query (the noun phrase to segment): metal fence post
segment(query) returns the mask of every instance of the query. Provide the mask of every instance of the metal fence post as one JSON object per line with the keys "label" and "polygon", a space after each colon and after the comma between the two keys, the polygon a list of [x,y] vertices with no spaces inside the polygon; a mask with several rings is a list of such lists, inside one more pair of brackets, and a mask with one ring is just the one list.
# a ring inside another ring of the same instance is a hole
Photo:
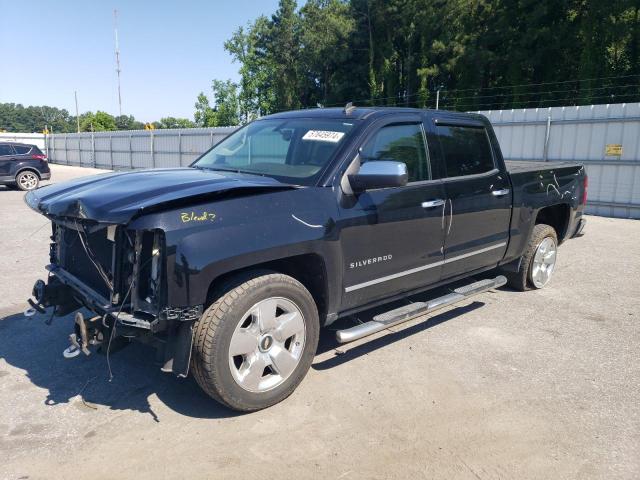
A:
{"label": "metal fence post", "polygon": [[97,165],[96,157],[95,152],[95,137],[93,131],[91,134],[91,145],[92,149],[91,152],[93,167],[95,168]]}
{"label": "metal fence post", "polygon": [[155,168],[155,164],[154,145],[154,133],[152,129],[150,132],[150,148],[151,158],[152,168]]}
{"label": "metal fence post", "polygon": [[545,134],[544,144],[543,155],[543,160],[544,162],[548,162],[548,152],[550,136],[551,120],[551,111],[549,111],[547,119]]}
{"label": "metal fence post", "polygon": [[68,139],[68,134],[65,134],[64,151],[65,149],[65,160],[67,164],[69,164],[68,145],[67,141]]}
{"label": "metal fence post", "polygon": [[81,142],[81,138],[82,137],[78,136],[78,149],[79,161],[79,165],[82,166],[82,155]]}
{"label": "metal fence post", "polygon": [[129,159],[130,169],[133,169],[133,159],[132,140],[132,133],[130,133],[129,136]]}
{"label": "metal fence post", "polygon": [[112,139],[113,141],[113,135],[109,135],[109,145],[110,165],[112,171],[114,167],[113,158],[113,144]]}
{"label": "metal fence post", "polygon": [[210,147],[213,147],[214,142],[213,141],[213,131],[211,131],[210,134]]}
{"label": "metal fence post", "polygon": [[179,162],[179,166],[182,166],[182,137],[181,132],[178,132],[178,146]]}

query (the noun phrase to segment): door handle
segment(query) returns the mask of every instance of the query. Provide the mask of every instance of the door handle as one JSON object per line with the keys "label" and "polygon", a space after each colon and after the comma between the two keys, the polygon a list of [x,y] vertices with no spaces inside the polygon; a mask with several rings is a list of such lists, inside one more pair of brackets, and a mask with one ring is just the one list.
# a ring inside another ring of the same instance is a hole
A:
{"label": "door handle", "polygon": [[508,188],[504,188],[506,189],[493,190],[492,193],[493,196],[499,197],[507,195],[510,191]]}
{"label": "door handle", "polygon": [[434,200],[433,200],[422,202],[421,206],[426,209],[427,208],[432,208],[444,205],[446,200],[442,199],[436,199]]}

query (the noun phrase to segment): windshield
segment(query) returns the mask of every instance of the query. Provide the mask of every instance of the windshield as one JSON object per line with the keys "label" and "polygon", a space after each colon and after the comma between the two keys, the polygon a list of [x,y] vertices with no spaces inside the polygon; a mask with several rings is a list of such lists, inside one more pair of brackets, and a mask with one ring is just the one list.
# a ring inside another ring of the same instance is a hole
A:
{"label": "windshield", "polygon": [[344,141],[353,123],[335,119],[272,119],[258,120],[235,132],[201,157],[192,166],[200,168],[264,175],[289,183],[308,185],[312,185],[324,168],[332,158],[339,145]]}

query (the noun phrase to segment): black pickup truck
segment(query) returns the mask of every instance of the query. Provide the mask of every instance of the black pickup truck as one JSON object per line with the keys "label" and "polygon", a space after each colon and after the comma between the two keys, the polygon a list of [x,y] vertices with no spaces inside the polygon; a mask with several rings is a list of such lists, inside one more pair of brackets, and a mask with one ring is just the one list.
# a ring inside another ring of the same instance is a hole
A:
{"label": "black pickup truck", "polygon": [[162,370],[184,377],[191,370],[200,386],[215,399],[236,410],[249,411],[267,407],[286,398],[304,378],[316,351],[320,328],[348,315],[490,270],[497,272],[426,302],[414,302],[337,332],[338,342],[352,341],[504,284],[519,290],[545,287],[555,268],[558,245],[583,230],[588,178],[581,164],[505,162],[490,123],[481,115],[399,108],[356,108],[349,105],[343,109],[320,109],[281,113],[261,118],[236,131],[197,159],[190,167],[109,173],[40,188],[25,195],[26,204],[52,220],[48,281],[37,281],[30,304],[41,313],[51,306],[51,316],[63,316],[84,307],[95,314],[90,319],[77,312],[66,356],[72,356],[97,344],[108,353],[112,342],[135,339],[156,345]]}

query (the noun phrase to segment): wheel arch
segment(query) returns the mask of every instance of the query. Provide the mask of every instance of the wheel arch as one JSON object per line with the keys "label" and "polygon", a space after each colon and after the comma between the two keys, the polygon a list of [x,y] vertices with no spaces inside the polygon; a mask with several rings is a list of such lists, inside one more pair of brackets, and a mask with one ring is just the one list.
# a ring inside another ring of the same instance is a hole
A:
{"label": "wheel arch", "polygon": [[321,325],[324,325],[327,316],[329,305],[328,297],[329,292],[327,266],[322,255],[315,253],[306,253],[263,262],[225,272],[212,279],[209,286],[207,296],[207,304],[209,304],[237,278],[245,278],[254,272],[275,272],[290,276],[298,281],[310,292],[317,306]]}
{"label": "wheel arch", "polygon": [[549,206],[540,209],[537,213],[534,225],[541,224],[546,224],[552,227],[556,232],[558,243],[561,243],[566,236],[568,230],[571,212],[571,206],[567,203],[561,203]]}
{"label": "wheel arch", "polygon": [[17,176],[21,173],[25,171],[30,171],[34,173],[39,178],[37,179],[42,180],[40,172],[34,167],[28,166],[24,166],[18,168],[14,175],[14,179],[18,180],[17,179]]}

